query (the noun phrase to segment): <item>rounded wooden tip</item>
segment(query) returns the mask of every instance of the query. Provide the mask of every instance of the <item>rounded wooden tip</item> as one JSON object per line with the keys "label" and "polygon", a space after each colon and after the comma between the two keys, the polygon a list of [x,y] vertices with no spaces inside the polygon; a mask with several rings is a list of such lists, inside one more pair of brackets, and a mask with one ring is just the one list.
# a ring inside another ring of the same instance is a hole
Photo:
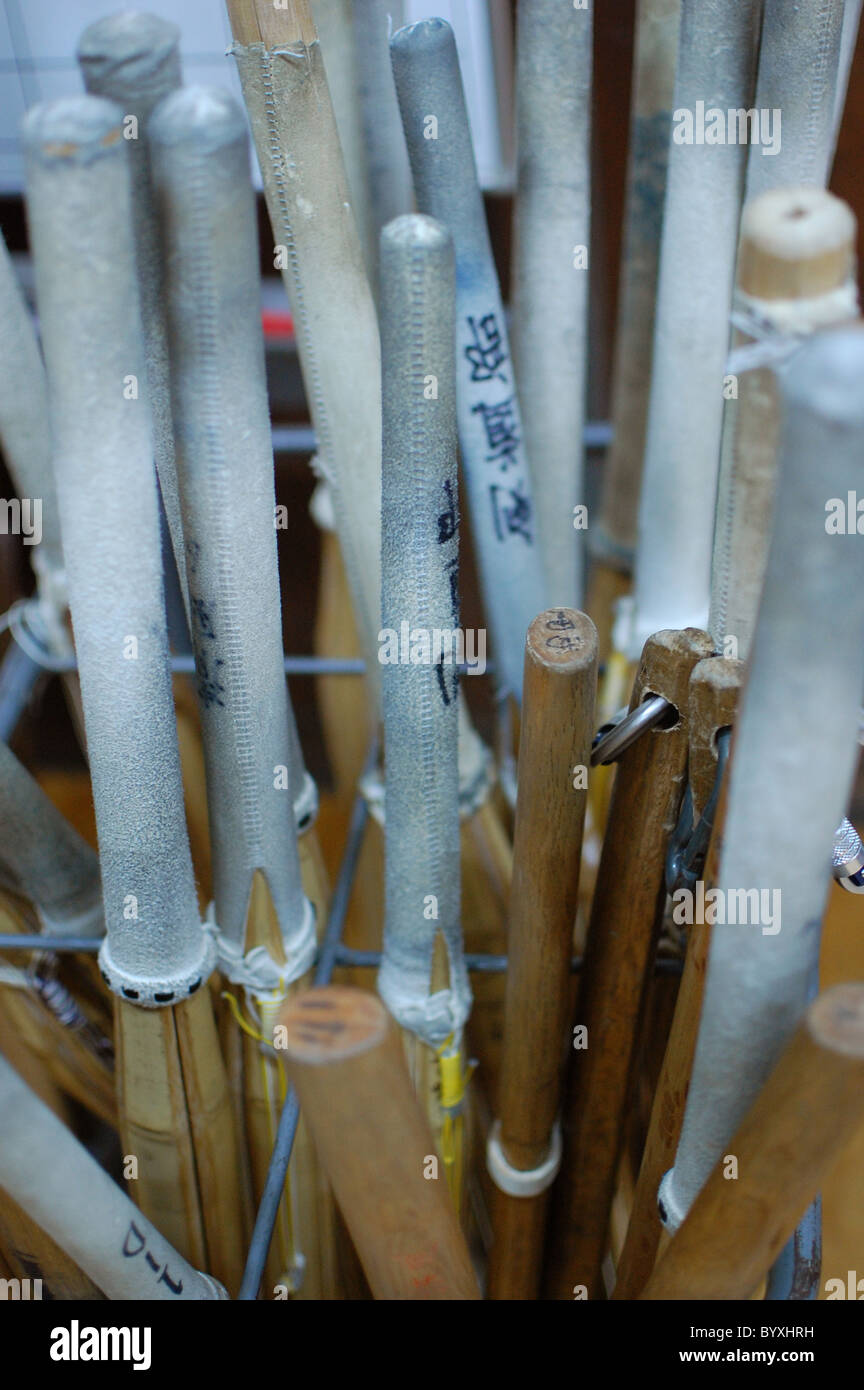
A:
{"label": "rounded wooden tip", "polygon": [[567,673],[585,669],[596,661],[598,645],[597,631],[590,617],[576,609],[559,607],[546,610],[533,619],[528,629],[526,637],[526,656],[539,665]]}
{"label": "rounded wooden tip", "polygon": [[785,299],[810,298],[838,288],[853,276],[857,224],[854,214],[846,203],[824,190],[813,187],[794,187],[770,190],[749,202],[743,210],[738,267],[738,286],[746,293],[760,299]]}
{"label": "rounded wooden tip", "polygon": [[807,1028],[814,1042],[827,1051],[864,1060],[864,983],[846,982],[835,986],[823,992],[809,1008],[807,1014]]}
{"label": "rounded wooden tip", "polygon": [[391,1027],[389,1015],[377,995],[353,987],[332,985],[327,987],[310,989],[289,999],[281,1009],[277,1021],[277,1027],[285,1030],[280,1039],[279,1050],[285,1053],[288,1060],[307,1065],[321,1065],[338,1062],[374,1049],[384,1041]]}
{"label": "rounded wooden tip", "polygon": [[691,684],[703,686],[719,691],[732,690],[737,692],[740,688],[746,664],[740,659],[725,657],[719,657],[712,655],[697,662],[691,674]]}

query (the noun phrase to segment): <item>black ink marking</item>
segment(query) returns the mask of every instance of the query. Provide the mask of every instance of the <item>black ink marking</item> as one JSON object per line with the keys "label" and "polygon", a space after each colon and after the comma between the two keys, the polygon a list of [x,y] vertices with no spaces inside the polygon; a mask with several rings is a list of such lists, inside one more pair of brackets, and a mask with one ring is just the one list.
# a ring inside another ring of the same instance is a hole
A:
{"label": "black ink marking", "polygon": [[225,708],[225,701],[219,698],[225,694],[225,689],[218,677],[219,670],[225,663],[213,650],[207,651],[206,644],[217,640],[213,616],[204,598],[190,594],[190,601],[193,623],[193,642],[195,654],[196,684],[199,696],[205,709],[211,708],[215,704]]}
{"label": "black ink marking", "polygon": [[216,673],[224,664],[223,660],[217,658],[212,669],[200,647],[196,642],[196,683],[199,695],[205,708],[209,709],[214,704],[224,708],[226,703],[219,697],[225,694],[225,688],[219,680]]}
{"label": "black ink marking", "polygon": [[212,617],[204,599],[190,594],[190,602],[195,623],[197,634],[215,641],[216,636],[212,621]]}
{"label": "black ink marking", "polygon": [[175,1283],[169,1276],[167,1270],[167,1264],[162,1273],[158,1282],[163,1282],[168,1286],[172,1293],[179,1296],[182,1292],[183,1288],[183,1283],[182,1279]]}
{"label": "black ink marking", "polygon": [[454,627],[458,627],[460,606],[458,559],[453,559],[448,566],[449,574],[451,609],[453,624]]}
{"label": "black ink marking", "polygon": [[512,535],[519,535],[531,546],[533,542],[531,526],[532,516],[531,500],[525,493],[523,480],[517,480],[516,484],[509,488],[494,484],[490,486],[489,493],[492,504],[494,524],[498,540],[503,542]]}
{"label": "black ink marking", "polygon": [[[443,654],[435,665],[435,670],[440,693],[445,706],[449,706],[456,697],[458,693],[459,672],[457,667],[450,662],[445,662]],[[448,682],[446,671],[450,673]]]}
{"label": "black ink marking", "polygon": [[498,463],[503,473],[514,461],[522,440],[517,429],[515,396],[511,396],[494,405],[480,403],[472,408],[472,413],[481,414],[484,422],[488,447],[490,452],[486,454],[486,463]]}
{"label": "black ink marking", "polygon": [[438,545],[443,544],[452,539],[456,534],[458,526],[458,518],[452,485],[449,479],[443,482],[448,504],[447,509],[438,516]]}
{"label": "black ink marking", "polygon": [[191,578],[196,575],[198,570],[201,550],[200,544],[195,541],[188,541],[186,547],[186,562],[187,576]]}
{"label": "black ink marking", "polygon": [[487,382],[496,377],[503,381],[507,382],[507,375],[499,369],[507,360],[507,354],[502,347],[502,334],[497,322],[497,316],[493,313],[484,316],[478,320],[468,315],[467,321],[474,341],[465,348],[464,355],[472,367],[470,381],[475,382]]}

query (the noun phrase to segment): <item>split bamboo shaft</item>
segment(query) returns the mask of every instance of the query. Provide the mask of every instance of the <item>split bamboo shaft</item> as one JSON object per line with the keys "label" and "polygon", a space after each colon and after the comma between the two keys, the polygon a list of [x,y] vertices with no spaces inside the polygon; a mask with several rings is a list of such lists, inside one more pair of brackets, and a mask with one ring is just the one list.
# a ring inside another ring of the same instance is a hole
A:
{"label": "split bamboo shaft", "polygon": [[[53,964],[48,964],[46,974],[51,980],[50,987],[38,992],[33,979],[28,988],[11,988],[2,990],[2,1010],[19,1043],[24,1045],[37,1066],[42,1065],[54,1084],[110,1127],[117,1127],[117,1111],[109,1045],[102,1028],[83,1010],[63,979],[56,974]],[[0,931],[30,934],[33,929],[32,917],[17,898],[10,894],[0,893]],[[103,1021],[109,1027],[109,1014]]]}
{"label": "split bamboo shaft", "polygon": [[[864,985],[850,982],[827,990],[811,1007],[707,1181],[657,1267],[642,1296],[651,1300],[732,1300],[749,1298],[784,1246],[833,1161],[864,1120]],[[737,1165],[737,1178],[731,1180],[732,1158]]]}
{"label": "split bamboo shaft", "polygon": [[137,1195],[156,1223],[176,1224],[189,1239],[185,1249],[200,1267],[205,1237],[210,1267],[233,1290],[243,1269],[239,1195],[229,1094],[205,982],[212,968],[213,943],[200,927],[185,820],[169,668],[151,421],[135,259],[132,187],[122,108],[91,95],[32,108],[23,127],[28,169],[28,207],[57,459],[57,482],[98,832],[107,936],[99,956],[103,976],[117,997],[117,1073],[125,1140],[141,1138],[140,1161]]}
{"label": "split bamboo shaft", "polygon": [[643,735],[623,754],[618,768],[589,927],[575,1019],[588,1033],[575,1033],[564,1116],[564,1161],[557,1189],[548,1274],[550,1292],[557,1297],[571,1297],[574,1286],[585,1286],[589,1297],[602,1296],[601,1271],[645,985],[652,965],[665,897],[664,871],[667,842],[677,820],[687,754],[689,677],[697,661],[713,652],[708,635],[694,629],[656,633],[646,644],[633,690],[631,710],[649,694],[661,695],[670,702],[672,727],[658,727]]}
{"label": "split bamboo shaft", "polygon": [[377,692],[376,638],[380,612],[380,356],[376,316],[349,198],[339,139],[315,26],[306,0],[290,0],[277,10],[266,0],[227,0],[234,41],[233,47],[262,173],[266,201],[295,322],[297,345],[318,445],[315,467],[328,483],[370,685]]}
{"label": "split bamboo shaft", "polygon": [[[570,971],[596,693],[597,641],[595,626],[586,615],[571,609],[552,609],[535,618],[527,633],[514,848],[514,866],[509,915],[508,973],[500,1099],[500,1149],[508,1166],[522,1171],[536,1169],[547,1160],[558,1110],[564,1045],[570,1002]],[[488,1295],[495,1299],[535,1298],[539,1289],[547,1190],[523,1196],[499,1188],[495,1195]]]}
{"label": "split bamboo shaft", "polygon": [[[651,1274],[662,1232],[657,1205],[657,1193],[661,1178],[674,1161],[697,1036],[711,927],[697,922],[689,928],[685,961],[672,1024],[656,1090],[625,1243],[616,1269],[615,1299],[635,1298]],[[732,725],[743,673],[742,662],[720,658],[709,658],[696,664],[690,681],[690,780],[694,803],[694,816],[698,819],[711,793],[717,766],[716,732]],[[710,886],[721,843],[722,823],[717,813],[704,874],[706,889]]]}
{"label": "split bamboo shaft", "polygon": [[[164,247],[178,475],[192,617],[191,625],[203,737],[221,967],[228,980],[243,989],[249,1028],[265,1032],[277,1004],[307,971],[315,951],[314,913],[304,894],[297,836],[298,821],[310,822],[318,799],[305,770],[284,675],[279,584],[274,526],[273,462],[260,314],[254,202],[249,175],[247,126],[241,109],[222,89],[190,85],[165,100],[151,122],[153,178],[160,209]],[[323,1292],[311,1154],[298,1143],[271,1253],[266,1285]],[[256,1198],[263,1190],[285,1087],[278,1060],[253,1037],[243,1039],[244,1131]],[[302,1232],[291,1211],[294,1187],[304,1191]]]}
{"label": "split bamboo shaft", "polygon": [[286,1064],[319,1153],[376,1299],[479,1299],[479,1292],[468,1255],[434,1151],[433,1139],[412,1092],[397,1029],[376,996],[346,987],[332,986],[300,994],[283,1006],[275,1032],[276,1045],[285,1049]]}
{"label": "split bamboo shaft", "polygon": [[[306,964],[314,944],[300,877],[294,805],[303,796],[305,773],[284,674],[274,508],[273,462],[260,312],[254,201],[249,172],[248,133],[242,108],[221,89],[194,85],[167,97],[150,123],[151,158],[163,240],[176,457],[191,609],[190,630],[194,651],[206,770],[216,916],[221,935],[240,951],[252,876],[259,867],[267,877],[288,952],[305,950]],[[293,973],[303,974],[303,960],[290,960]]]}

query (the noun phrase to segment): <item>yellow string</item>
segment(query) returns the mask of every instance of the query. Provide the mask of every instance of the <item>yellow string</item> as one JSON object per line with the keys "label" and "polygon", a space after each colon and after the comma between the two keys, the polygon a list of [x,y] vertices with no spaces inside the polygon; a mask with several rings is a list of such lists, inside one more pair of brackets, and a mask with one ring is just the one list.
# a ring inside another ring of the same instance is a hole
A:
{"label": "yellow string", "polygon": [[439,1069],[440,1089],[440,1106],[442,1111],[441,1154],[450,1196],[457,1214],[461,1211],[462,1199],[464,1129],[463,1107],[467,1084],[476,1065],[473,1061],[463,1068],[461,1049],[455,1047],[452,1033],[435,1051]]}
{"label": "yellow string", "polygon": [[[293,1162],[286,1173],[283,1199],[279,1204],[278,1219],[274,1238],[278,1241],[279,1257],[283,1272],[279,1278],[293,1294],[298,1287],[291,1272],[297,1266],[297,1251],[294,1223],[292,1180]],[[262,1091],[267,1102],[266,1109],[268,1136],[271,1150],[275,1146],[276,1136],[275,1106],[272,1091],[273,1072],[275,1068],[278,1079],[280,1113],[287,1095],[287,1079],[280,1059],[272,1052],[261,1051],[259,1057]],[[272,1039],[267,1039],[262,1032],[257,1030],[243,1017],[236,997],[230,991],[223,991],[221,996],[228,1004],[233,1017],[241,1029],[256,1042],[272,1048]],[[258,1000],[261,1013],[273,1017],[283,996],[275,989],[273,1001]],[[248,997],[246,1003],[250,1007]]]}
{"label": "yellow string", "polygon": [[259,1043],[263,1043],[266,1041],[263,1036],[252,1027],[243,1017],[240,1011],[240,1008],[235,996],[228,991],[223,991],[220,997],[228,1003],[231,1012],[236,1022],[245,1033]]}

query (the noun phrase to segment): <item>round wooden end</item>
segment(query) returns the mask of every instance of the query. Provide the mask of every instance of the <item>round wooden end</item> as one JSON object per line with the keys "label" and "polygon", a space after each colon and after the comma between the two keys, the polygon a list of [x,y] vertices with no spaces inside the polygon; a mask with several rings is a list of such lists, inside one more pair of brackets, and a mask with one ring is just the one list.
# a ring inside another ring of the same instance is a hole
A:
{"label": "round wooden end", "polygon": [[813,187],[793,187],[770,190],[749,202],[743,211],[738,269],[738,286],[746,293],[760,299],[792,299],[816,297],[838,288],[853,275],[856,219],[846,203],[824,190]]}
{"label": "round wooden end", "polygon": [[549,609],[538,615],[529,626],[526,638],[527,655],[537,664],[565,671],[577,671],[589,666],[596,660],[598,639],[594,624],[587,615],[575,609],[562,607]]}
{"label": "round wooden end", "polygon": [[864,1060],[864,983],[846,982],[835,986],[823,992],[808,1010],[807,1019],[809,1031],[814,1041],[825,1050]]}
{"label": "round wooden end", "polygon": [[390,1025],[389,1015],[376,995],[356,988],[336,985],[308,990],[294,996],[285,1003],[278,1016],[275,1034],[279,1048],[288,1059],[302,1064],[319,1065],[341,1061],[377,1047],[386,1039]]}

